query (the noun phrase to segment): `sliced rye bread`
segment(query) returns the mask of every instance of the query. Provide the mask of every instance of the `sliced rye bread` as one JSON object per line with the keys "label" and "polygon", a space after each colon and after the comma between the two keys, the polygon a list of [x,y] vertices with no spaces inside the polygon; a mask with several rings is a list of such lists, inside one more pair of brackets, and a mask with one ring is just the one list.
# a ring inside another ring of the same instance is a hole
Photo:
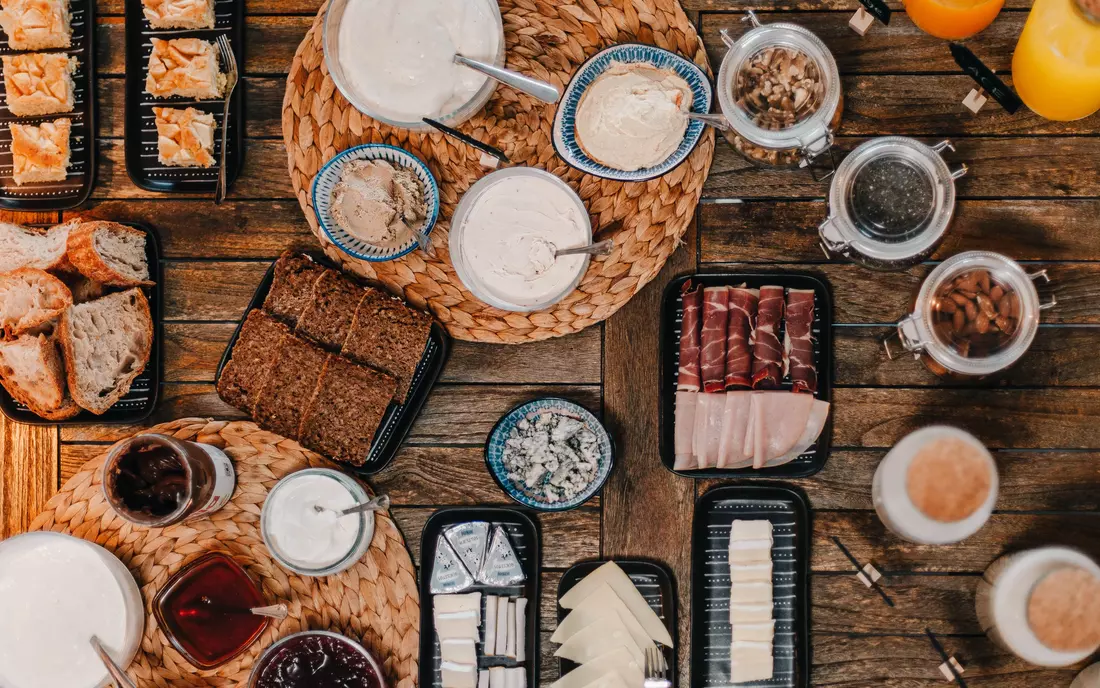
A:
{"label": "sliced rye bread", "polygon": [[318,346],[292,334],[288,334],[283,337],[271,368],[256,398],[256,404],[252,415],[258,424],[271,431],[292,439],[299,439],[302,417],[317,388],[325,361],[330,355]]}
{"label": "sliced rye bread", "polygon": [[56,343],[52,338],[40,334],[36,335],[23,335],[13,340],[0,342],[0,383],[16,401],[23,404],[33,413],[47,420],[63,420],[77,415],[81,410],[67,392],[64,365]]}
{"label": "sliced rye bread", "polygon": [[339,461],[358,466],[363,464],[368,456],[376,433],[394,393],[396,382],[392,376],[354,363],[337,356],[330,356],[325,364],[318,388],[303,418],[300,442],[303,446]]}
{"label": "sliced rye bread", "polygon": [[411,308],[400,299],[376,289],[369,289],[366,297],[359,305],[349,334],[342,350],[342,354],[353,361],[373,367],[394,377],[397,381],[394,399],[403,404],[408,393],[414,373],[423,355],[431,329],[432,319],[427,313]]}
{"label": "sliced rye bread", "polygon": [[66,257],[66,247],[70,224],[58,225],[47,230],[0,222],[0,272],[8,272],[19,268],[30,267],[45,270],[65,270],[70,267]]}
{"label": "sliced rye bread", "polygon": [[147,234],[142,230],[110,221],[91,221],[78,223],[69,233],[67,241],[68,260],[80,273],[89,279],[106,285],[118,287],[152,286],[146,250]]}
{"label": "sliced rye bread", "polygon": [[151,355],[154,330],[148,302],[141,290],[137,288],[111,294],[90,302],[71,306],[61,317],[58,338],[64,355],[70,394],[80,406],[96,414],[102,414],[128,392],[133,381],[144,369]]}
{"label": "sliced rye bread", "polygon": [[323,274],[330,271],[319,265],[307,256],[286,250],[276,262],[272,283],[263,305],[265,310],[289,324],[292,328],[296,326],[302,313],[312,301],[314,287]]}
{"label": "sliced rye bread", "polygon": [[20,268],[10,272],[0,274],[0,333],[9,338],[28,332],[58,318],[74,302],[70,290],[60,279],[42,270],[35,268]]}
{"label": "sliced rye bread", "polygon": [[356,310],[360,303],[364,299],[366,290],[348,278],[334,271],[326,271],[315,284],[311,301],[302,313],[295,332],[310,339],[335,352],[339,352],[347,339]]}
{"label": "sliced rye bread", "polygon": [[277,355],[279,344],[285,336],[290,335],[290,330],[285,324],[259,309],[255,309],[248,314],[231,354],[230,360],[224,367],[216,385],[219,396],[234,407],[251,414],[256,405],[257,397]]}

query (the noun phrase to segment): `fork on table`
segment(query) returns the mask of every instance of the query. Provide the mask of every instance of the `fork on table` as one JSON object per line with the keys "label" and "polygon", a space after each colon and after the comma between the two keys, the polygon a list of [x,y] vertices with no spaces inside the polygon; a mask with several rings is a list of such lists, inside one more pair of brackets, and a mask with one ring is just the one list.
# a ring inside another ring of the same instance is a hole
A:
{"label": "fork on table", "polygon": [[645,652],[645,676],[643,684],[643,688],[670,688],[672,684],[668,678],[669,668],[664,656],[663,650],[656,646],[648,648]]}
{"label": "fork on table", "polygon": [[215,204],[221,204],[226,196],[227,188],[227,130],[230,102],[234,91],[239,79],[238,69],[236,59],[228,38],[224,33],[217,37],[217,44],[226,69],[225,70],[227,78],[224,91],[224,102],[221,126],[221,148],[219,164],[217,188],[215,195]]}

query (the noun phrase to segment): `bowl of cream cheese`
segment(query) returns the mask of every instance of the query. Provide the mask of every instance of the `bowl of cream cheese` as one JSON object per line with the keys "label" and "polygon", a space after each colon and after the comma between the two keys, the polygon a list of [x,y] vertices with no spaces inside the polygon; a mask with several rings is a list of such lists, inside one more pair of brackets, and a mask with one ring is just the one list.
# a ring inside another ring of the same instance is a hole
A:
{"label": "bowl of cream cheese", "polygon": [[589,264],[589,255],[555,256],[556,250],[586,246],[592,242],[592,228],[589,215],[579,196],[563,181],[553,174],[537,168],[513,167],[489,174],[471,187],[461,199],[453,216],[449,237],[450,256],[460,280],[479,300],[506,311],[529,312],[547,308],[565,299],[578,285]]}
{"label": "bowl of cream cheese", "polygon": [[496,0],[331,0],[325,15],[323,46],[328,72],[339,91],[357,110],[380,122],[411,130],[428,130],[425,116],[455,127],[470,118],[484,107],[496,89],[496,82],[467,67],[453,63],[454,54],[503,67],[505,48],[502,16]]}

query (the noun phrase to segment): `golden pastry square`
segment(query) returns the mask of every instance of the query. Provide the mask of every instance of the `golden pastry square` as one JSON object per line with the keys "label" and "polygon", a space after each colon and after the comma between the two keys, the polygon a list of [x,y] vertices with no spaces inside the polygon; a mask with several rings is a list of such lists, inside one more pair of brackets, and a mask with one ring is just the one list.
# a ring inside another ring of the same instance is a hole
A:
{"label": "golden pastry square", "polygon": [[215,28],[214,0],[142,0],[144,15],[152,27],[157,29],[188,28],[192,29],[207,28]]}
{"label": "golden pastry square", "polygon": [[70,47],[72,39],[71,18],[68,0],[0,0],[0,23],[8,39],[9,47],[15,50],[33,50]]}
{"label": "golden pastry square", "polygon": [[7,106],[12,114],[18,116],[31,116],[69,112],[74,108],[74,87],[73,75],[77,67],[77,59],[63,54],[33,53],[2,57]]}
{"label": "golden pastry square", "polygon": [[210,42],[196,38],[183,38],[167,40],[152,37],[152,51],[149,58],[146,91],[155,97],[162,98],[176,96],[211,99],[221,97],[227,77],[220,72],[217,47]]}
{"label": "golden pastry square", "polygon": [[175,108],[153,107],[158,137],[158,154],[160,163],[169,166],[200,167],[212,167],[215,163],[213,152],[213,141],[216,124],[212,114],[202,112],[194,108],[179,109]]}
{"label": "golden pastry square", "polygon": [[39,182],[62,181],[66,179],[71,153],[70,143],[71,119],[61,118],[50,122],[44,122],[37,126],[13,123],[9,125],[12,140],[11,147],[13,162],[13,178],[16,185]]}

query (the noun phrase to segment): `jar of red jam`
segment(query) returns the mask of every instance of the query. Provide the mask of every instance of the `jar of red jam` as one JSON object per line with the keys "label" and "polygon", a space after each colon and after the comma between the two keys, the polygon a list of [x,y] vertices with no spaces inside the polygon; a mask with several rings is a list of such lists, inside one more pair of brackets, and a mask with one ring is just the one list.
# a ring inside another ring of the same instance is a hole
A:
{"label": "jar of red jam", "polygon": [[254,665],[247,688],[386,688],[382,670],[378,662],[361,644],[341,634],[323,630],[298,632],[281,639],[266,649]]}
{"label": "jar of red jam", "polygon": [[137,525],[148,527],[164,527],[181,522],[203,518],[219,510],[229,502],[235,488],[236,475],[232,463],[224,452],[213,446],[182,440],[164,435],[151,433],[138,435],[115,445],[107,456],[102,473],[103,492],[108,503],[122,518]]}

